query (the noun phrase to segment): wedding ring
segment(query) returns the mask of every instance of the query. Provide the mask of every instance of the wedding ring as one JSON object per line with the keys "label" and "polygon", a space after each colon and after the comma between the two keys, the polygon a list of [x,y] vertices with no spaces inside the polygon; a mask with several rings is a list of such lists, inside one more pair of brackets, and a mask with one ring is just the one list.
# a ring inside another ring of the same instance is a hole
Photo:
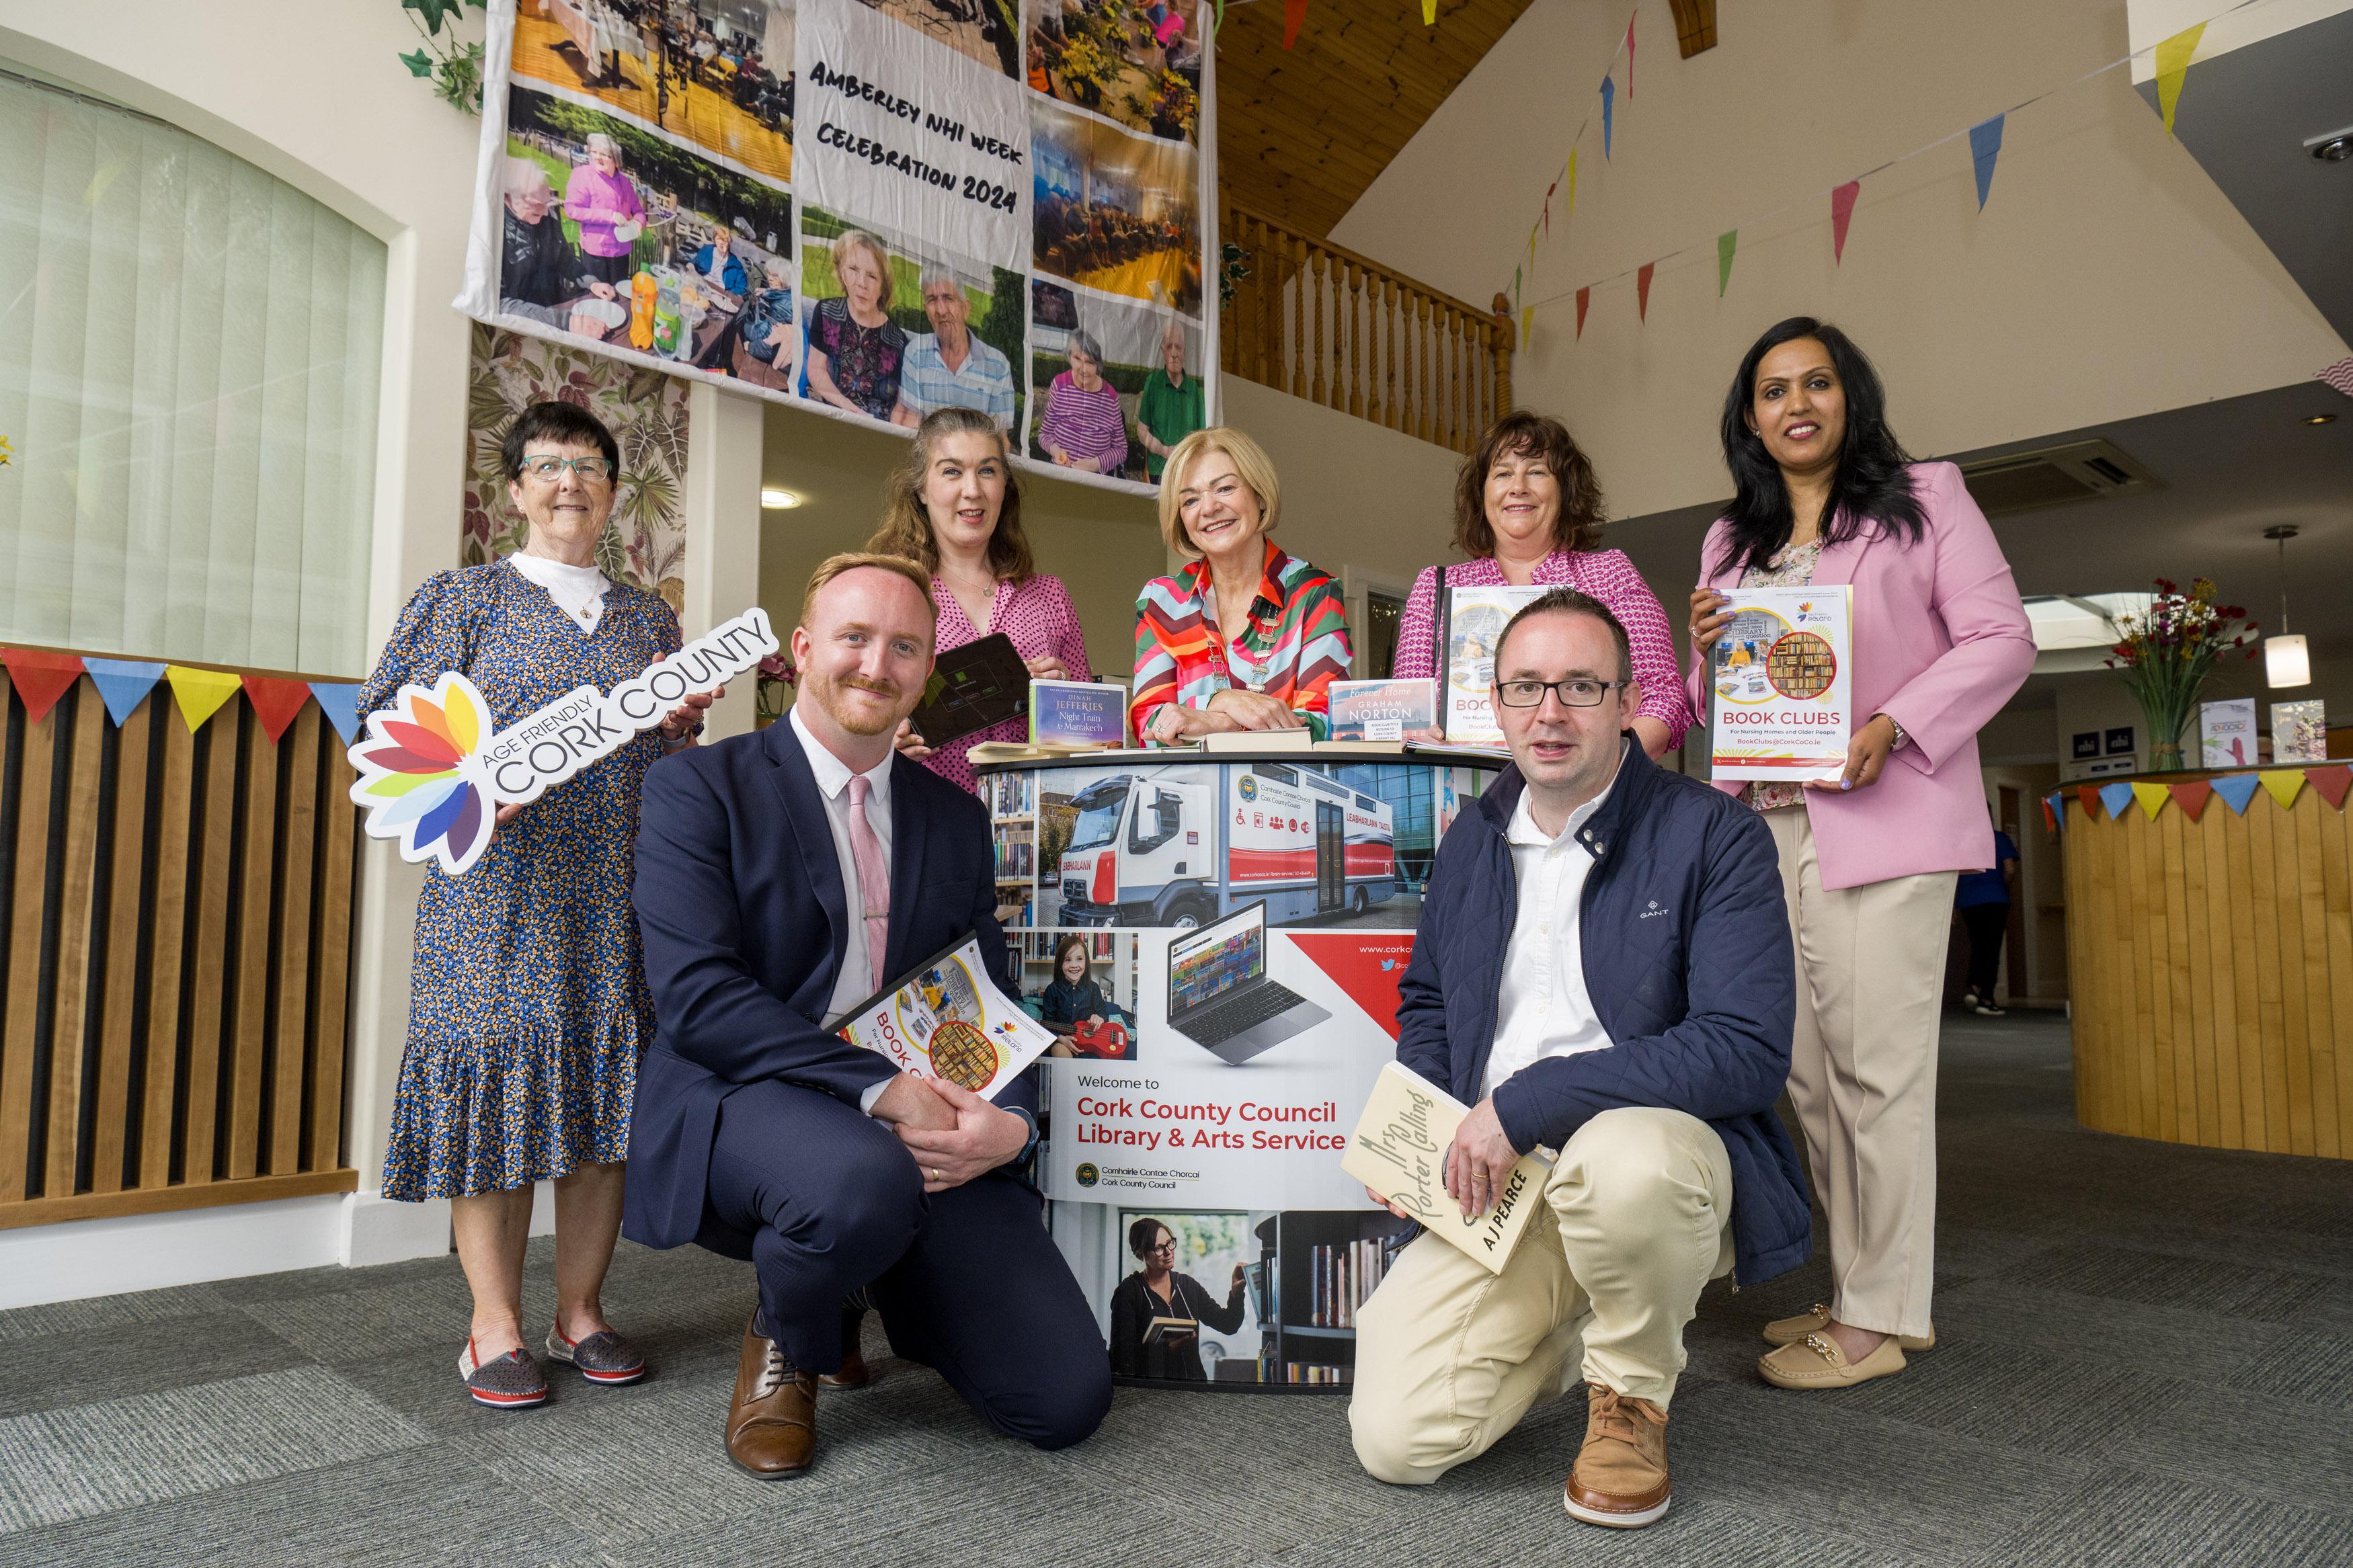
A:
{"label": "wedding ring", "polygon": [[934,1184],[941,1183],[944,1179],[943,1173],[937,1166],[929,1167],[930,1177]]}

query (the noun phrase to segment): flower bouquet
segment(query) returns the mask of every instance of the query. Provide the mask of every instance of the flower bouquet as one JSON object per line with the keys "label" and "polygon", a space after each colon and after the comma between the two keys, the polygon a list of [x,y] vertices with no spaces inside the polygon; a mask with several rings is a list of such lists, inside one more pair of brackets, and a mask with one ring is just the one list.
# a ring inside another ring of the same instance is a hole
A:
{"label": "flower bouquet", "polygon": [[2119,671],[2140,708],[2150,738],[2148,765],[2152,772],[2179,771],[2184,763],[2180,738],[2198,705],[2200,691],[2217,659],[2242,647],[2247,659],[2257,656],[2256,623],[2247,620],[2242,607],[2217,605],[2214,582],[2201,575],[2184,591],[2168,580],[2157,579],[2158,594],[2145,611],[2118,616],[2115,622],[2119,637],[2105,664]]}

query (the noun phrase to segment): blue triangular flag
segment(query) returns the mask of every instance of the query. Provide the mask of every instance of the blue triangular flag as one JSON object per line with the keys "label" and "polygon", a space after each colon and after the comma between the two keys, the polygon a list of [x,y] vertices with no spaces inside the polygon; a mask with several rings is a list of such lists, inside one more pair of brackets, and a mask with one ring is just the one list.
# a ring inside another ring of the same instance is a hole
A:
{"label": "blue triangular flag", "polygon": [[316,681],[309,683],[311,693],[346,746],[353,742],[358,731],[356,702],[360,689],[356,683]]}
{"label": "blue triangular flag", "polygon": [[1609,159],[1612,136],[1613,104],[1615,92],[1614,80],[1607,75],[1599,89],[1602,105],[1605,160]]}
{"label": "blue triangular flag", "polygon": [[2063,832],[2065,820],[2065,791],[2054,792],[2044,799],[2043,803],[2051,816],[2055,830]]}
{"label": "blue triangular flag", "polygon": [[100,691],[110,717],[118,728],[123,725],[164,674],[166,666],[158,662],[84,658],[83,668]]}
{"label": "blue triangular flag", "polygon": [[2131,784],[2123,783],[2103,785],[2099,792],[2101,801],[2112,820],[2120,818],[2126,808],[2133,804],[2135,798]]}
{"label": "blue triangular flag", "polygon": [[1986,204],[1996,161],[2000,150],[2005,115],[1997,115],[1970,128],[1968,133],[1974,167],[1978,200],[1980,211]]}
{"label": "blue triangular flag", "polygon": [[2260,786],[2258,775],[2249,773],[2213,778],[2211,784],[2214,793],[2223,798],[2236,815],[2243,815],[2248,804]]}

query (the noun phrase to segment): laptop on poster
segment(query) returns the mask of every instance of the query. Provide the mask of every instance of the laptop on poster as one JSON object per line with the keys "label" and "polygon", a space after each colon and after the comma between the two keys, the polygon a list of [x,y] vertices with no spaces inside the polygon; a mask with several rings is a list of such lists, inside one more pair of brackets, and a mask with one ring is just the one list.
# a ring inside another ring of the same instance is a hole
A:
{"label": "laptop on poster", "polygon": [[1173,940],[1168,950],[1167,1017],[1171,1027],[1229,1063],[1237,1065],[1332,1016],[1327,1011],[1266,976],[1265,905],[1262,900],[1205,928]]}

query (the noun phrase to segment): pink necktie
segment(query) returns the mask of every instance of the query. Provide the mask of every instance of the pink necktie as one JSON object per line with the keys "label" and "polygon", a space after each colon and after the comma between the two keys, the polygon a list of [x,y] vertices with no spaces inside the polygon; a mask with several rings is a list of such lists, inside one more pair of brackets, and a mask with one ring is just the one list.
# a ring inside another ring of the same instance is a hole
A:
{"label": "pink necktie", "polygon": [[849,834],[853,860],[860,883],[870,967],[870,987],[879,989],[883,976],[884,954],[887,942],[890,898],[889,875],[882,848],[867,816],[866,805],[871,781],[864,775],[854,775],[848,781],[850,813]]}

